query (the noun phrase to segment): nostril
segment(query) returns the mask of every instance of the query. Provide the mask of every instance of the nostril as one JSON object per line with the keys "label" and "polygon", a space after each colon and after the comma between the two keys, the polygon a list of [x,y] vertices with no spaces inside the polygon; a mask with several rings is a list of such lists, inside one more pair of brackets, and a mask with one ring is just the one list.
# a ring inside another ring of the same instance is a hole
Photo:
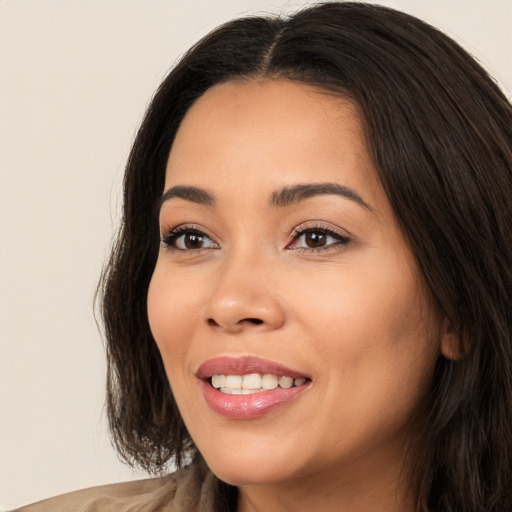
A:
{"label": "nostril", "polygon": [[243,319],[239,322],[247,322],[251,323],[255,325],[259,325],[263,323],[263,320],[256,318],[247,318]]}
{"label": "nostril", "polygon": [[[244,325],[250,324],[255,325],[260,325],[264,323],[263,319],[255,318],[251,318],[243,318],[230,325],[233,327],[237,326],[237,329]],[[220,323],[213,318],[208,318],[207,321],[208,326],[216,328],[223,326],[229,328],[229,325]]]}

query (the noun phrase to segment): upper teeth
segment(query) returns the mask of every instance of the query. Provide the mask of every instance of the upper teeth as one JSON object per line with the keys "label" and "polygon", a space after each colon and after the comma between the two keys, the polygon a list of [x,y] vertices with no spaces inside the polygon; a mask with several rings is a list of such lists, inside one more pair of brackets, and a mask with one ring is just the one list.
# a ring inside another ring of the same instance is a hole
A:
{"label": "upper teeth", "polygon": [[227,394],[250,394],[268,390],[276,389],[278,386],[282,388],[289,388],[293,386],[300,386],[306,382],[306,378],[301,378],[293,379],[292,377],[284,376],[280,377],[270,374],[266,374],[262,375],[257,373],[242,375],[212,375],[211,382],[214,387]]}

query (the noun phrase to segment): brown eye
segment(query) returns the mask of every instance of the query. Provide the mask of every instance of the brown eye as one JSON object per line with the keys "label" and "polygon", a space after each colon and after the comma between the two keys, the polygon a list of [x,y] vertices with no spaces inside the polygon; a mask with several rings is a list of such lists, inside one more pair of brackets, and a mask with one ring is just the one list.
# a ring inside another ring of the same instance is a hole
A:
{"label": "brown eye", "polygon": [[165,246],[170,249],[175,249],[181,251],[191,251],[203,249],[218,248],[217,244],[208,236],[200,231],[189,229],[183,229],[185,230],[172,231],[167,235],[163,237],[162,241]]}
{"label": "brown eye", "polygon": [[341,247],[350,243],[350,239],[346,236],[328,229],[318,228],[310,228],[297,233],[294,237],[294,242],[288,247],[292,249],[311,250],[313,251],[333,248],[337,246]]}
{"label": "brown eye", "polygon": [[305,237],[304,241],[307,247],[312,248],[317,248],[325,246],[327,239],[327,234],[317,231],[311,231],[306,233],[305,232]]}
{"label": "brown eye", "polygon": [[204,241],[204,237],[196,233],[187,233],[179,237],[176,241],[177,247],[180,240],[183,247],[178,247],[185,249],[199,249],[203,247]]}

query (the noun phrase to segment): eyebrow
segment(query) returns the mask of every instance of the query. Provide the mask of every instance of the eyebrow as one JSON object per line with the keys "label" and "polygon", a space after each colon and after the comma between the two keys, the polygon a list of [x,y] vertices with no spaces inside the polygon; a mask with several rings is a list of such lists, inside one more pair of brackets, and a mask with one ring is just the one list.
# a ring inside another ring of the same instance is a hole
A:
{"label": "eyebrow", "polygon": [[172,187],[164,193],[158,202],[157,209],[160,210],[163,204],[167,201],[174,198],[179,198],[203,205],[214,206],[216,201],[215,197],[212,193],[200,188],[192,186],[183,186],[181,185]]}
{"label": "eyebrow", "polygon": [[[283,207],[291,205],[319,195],[338,195],[353,201],[371,212],[375,212],[373,208],[363,200],[361,196],[351,189],[336,183],[314,183],[310,184],[300,184],[289,187],[285,187],[272,193],[269,201],[271,206],[276,207]],[[159,210],[166,201],[175,198],[179,198],[202,205],[210,206],[214,206],[216,202],[215,195],[199,187],[179,185],[170,188],[160,198],[157,206]]]}
{"label": "eyebrow", "polygon": [[334,183],[314,183],[310,184],[300,184],[290,187],[285,187],[278,191],[272,193],[270,200],[271,206],[280,207],[291,205],[319,195],[338,195],[353,201],[373,213],[374,209],[362,199],[362,197],[353,190],[347,187]]}

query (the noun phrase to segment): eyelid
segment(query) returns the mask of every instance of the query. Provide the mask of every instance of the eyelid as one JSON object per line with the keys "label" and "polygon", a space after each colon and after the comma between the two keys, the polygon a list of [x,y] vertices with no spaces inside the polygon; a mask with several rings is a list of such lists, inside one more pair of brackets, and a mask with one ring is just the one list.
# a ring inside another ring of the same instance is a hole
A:
{"label": "eyelid", "polygon": [[338,227],[326,222],[320,221],[308,221],[301,224],[293,229],[290,235],[291,239],[307,231],[314,230],[315,229],[332,233],[341,237],[348,238],[350,237],[350,234],[346,231]]}
{"label": "eyelid", "polygon": [[217,249],[218,244],[211,235],[208,234],[204,228],[196,224],[182,224],[171,228],[161,230],[160,238],[162,246],[166,249],[182,252],[199,252],[203,250],[209,250],[215,247],[211,247],[192,249],[179,249],[173,246],[173,242],[177,240],[182,235],[188,233],[195,233],[211,241]]}
{"label": "eyelid", "polygon": [[297,240],[305,233],[317,231],[322,232],[337,239],[337,243],[317,248],[296,247],[295,250],[303,250],[311,252],[316,252],[343,247],[347,245],[352,241],[352,237],[348,232],[330,224],[319,221],[309,221],[296,227],[295,227],[290,235],[291,242],[287,244],[286,249],[292,249]]}
{"label": "eyelid", "polygon": [[[338,227],[321,221],[309,221],[294,228],[290,235],[291,241],[286,244],[286,249],[302,250],[312,252],[317,252],[337,248],[348,245],[351,241],[351,235]],[[162,229],[160,237],[162,246],[166,249],[182,252],[197,252],[219,248],[219,244],[215,240],[202,226],[195,224],[181,224],[168,229]],[[316,231],[321,232],[336,239],[336,242],[316,248],[300,247],[294,247],[298,239],[306,233]],[[174,242],[182,235],[188,233],[195,233],[208,240],[212,243],[213,247],[202,247],[191,249],[185,249],[174,246]]]}

